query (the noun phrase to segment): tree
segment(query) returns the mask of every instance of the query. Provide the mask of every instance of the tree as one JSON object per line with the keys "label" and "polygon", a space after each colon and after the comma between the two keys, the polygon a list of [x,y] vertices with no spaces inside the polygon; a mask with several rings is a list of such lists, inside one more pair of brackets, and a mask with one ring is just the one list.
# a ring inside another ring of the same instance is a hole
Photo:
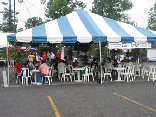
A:
{"label": "tree", "polygon": [[44,23],[40,17],[34,17],[27,19],[27,22],[25,24],[26,29],[32,28],[33,27],[38,26]]}
{"label": "tree", "polygon": [[18,30],[17,28],[17,32],[19,32],[23,31],[23,28],[19,28]]}
{"label": "tree", "polygon": [[134,20],[133,22],[130,21],[130,17],[126,14],[123,13],[123,12],[131,9],[132,7],[133,6],[131,1],[129,0],[94,0],[93,4],[95,5],[93,6],[91,11],[94,13],[98,14],[105,17],[113,19],[117,21],[120,21],[134,25],[132,24],[134,24]]}
{"label": "tree", "polygon": [[[0,24],[0,31],[7,32],[14,32],[14,20],[13,15],[14,17],[14,11],[13,10],[9,10],[8,7],[7,9],[8,3],[4,2],[1,3],[5,6],[3,11],[0,11],[1,14],[2,12],[3,16],[3,22],[4,23]],[[18,20],[19,19],[15,18],[15,24],[16,22],[15,27],[15,31],[17,27]],[[15,12],[15,16],[19,14],[18,12]]]}
{"label": "tree", "polygon": [[[95,58],[99,58],[100,54],[99,49],[99,45],[97,44],[95,44],[93,48],[90,50],[88,54],[94,57]],[[101,43],[101,55],[104,61],[107,61],[108,52],[108,48],[106,47],[106,43]]]}
{"label": "tree", "polygon": [[130,56],[132,56],[136,59],[134,60],[137,60],[139,56],[140,59],[140,57],[144,57],[148,54],[147,53],[143,48],[134,48],[136,49],[132,49],[131,53],[130,51]]}
{"label": "tree", "polygon": [[155,2],[154,7],[151,8],[149,13],[148,22],[148,28],[152,30],[156,31],[156,4]]}
{"label": "tree", "polygon": [[76,11],[79,7],[80,8],[82,9],[86,7],[85,3],[82,2],[77,0],[49,0],[49,2],[47,4],[45,12],[45,16],[48,18],[51,18],[52,20],[62,17],[60,16],[64,16],[72,12],[72,11]]}

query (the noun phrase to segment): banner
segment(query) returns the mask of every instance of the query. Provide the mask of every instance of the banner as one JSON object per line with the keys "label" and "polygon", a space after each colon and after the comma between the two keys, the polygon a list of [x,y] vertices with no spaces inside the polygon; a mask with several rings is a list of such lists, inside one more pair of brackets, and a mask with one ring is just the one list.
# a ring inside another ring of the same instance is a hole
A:
{"label": "banner", "polygon": [[108,43],[108,48],[111,49],[125,49],[123,48],[127,49],[131,48],[129,49],[136,48],[151,48],[151,43],[145,42],[147,43],[134,43],[136,42],[128,43],[124,43],[121,42],[117,43]]}

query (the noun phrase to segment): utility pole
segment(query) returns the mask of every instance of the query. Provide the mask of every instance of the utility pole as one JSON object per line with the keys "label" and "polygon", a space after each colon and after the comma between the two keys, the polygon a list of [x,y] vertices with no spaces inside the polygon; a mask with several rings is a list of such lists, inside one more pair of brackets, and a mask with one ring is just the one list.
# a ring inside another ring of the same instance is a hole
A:
{"label": "utility pole", "polygon": [[[11,0],[9,0],[9,28],[11,25]],[[10,30],[9,29],[9,31],[10,31]]]}
{"label": "utility pole", "polygon": [[16,33],[15,26],[15,0],[14,1],[14,33]]}

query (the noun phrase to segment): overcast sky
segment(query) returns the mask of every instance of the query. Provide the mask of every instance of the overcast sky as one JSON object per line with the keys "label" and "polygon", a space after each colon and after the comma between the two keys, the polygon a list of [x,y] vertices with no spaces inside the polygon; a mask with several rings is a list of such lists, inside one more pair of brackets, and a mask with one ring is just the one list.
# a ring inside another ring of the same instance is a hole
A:
{"label": "overcast sky", "polygon": [[[46,2],[45,4],[41,4],[40,0],[23,0],[23,3],[19,3],[18,0],[15,0],[16,1],[15,6],[16,4],[16,11],[18,11],[21,13],[18,16],[19,20],[18,27],[22,27],[24,28],[25,21],[30,17],[37,16],[35,17],[40,17],[44,20],[47,18],[44,15],[44,7],[45,7],[48,0],[46,0]],[[134,20],[137,24],[138,27],[147,27],[148,21],[147,23],[148,17],[148,13],[151,7],[153,7],[156,0],[131,0],[133,4],[134,5],[132,9],[126,12],[130,16],[132,21]],[[80,0],[87,4],[87,8],[85,10],[89,11],[89,9],[91,9],[92,4],[93,0]],[[6,1],[4,0],[0,0],[0,10],[4,10],[2,8],[1,1]],[[12,9],[14,8],[13,5],[14,0],[12,2]],[[0,19],[2,19],[2,17],[0,14]]]}

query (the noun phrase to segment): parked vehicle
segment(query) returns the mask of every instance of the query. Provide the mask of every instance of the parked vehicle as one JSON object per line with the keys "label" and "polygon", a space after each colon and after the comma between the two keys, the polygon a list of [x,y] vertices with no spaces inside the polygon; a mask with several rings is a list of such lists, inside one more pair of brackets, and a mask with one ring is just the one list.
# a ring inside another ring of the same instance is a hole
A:
{"label": "parked vehicle", "polygon": [[0,57],[0,65],[3,66],[7,63],[5,59],[2,57]]}
{"label": "parked vehicle", "polygon": [[156,49],[152,48],[151,49],[147,49],[147,58],[149,58],[149,61],[156,61]]}

